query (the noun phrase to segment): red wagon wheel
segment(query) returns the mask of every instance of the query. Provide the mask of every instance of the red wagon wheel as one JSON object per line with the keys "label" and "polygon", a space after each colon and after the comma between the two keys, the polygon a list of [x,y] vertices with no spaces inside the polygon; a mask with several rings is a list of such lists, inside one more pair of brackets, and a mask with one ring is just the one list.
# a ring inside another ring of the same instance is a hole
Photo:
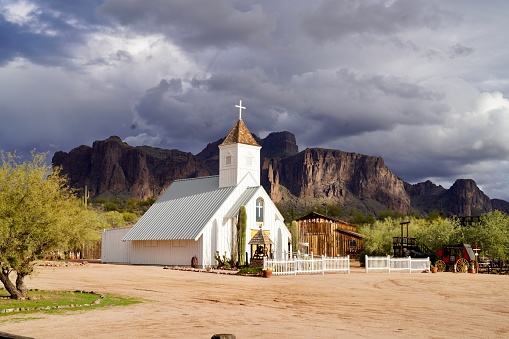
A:
{"label": "red wagon wheel", "polygon": [[467,260],[465,258],[461,258],[457,260],[456,265],[456,272],[467,273],[468,271],[469,264]]}
{"label": "red wagon wheel", "polygon": [[442,260],[437,260],[435,263],[435,267],[437,267],[437,271],[440,272],[445,272],[446,270],[446,265],[444,261]]}

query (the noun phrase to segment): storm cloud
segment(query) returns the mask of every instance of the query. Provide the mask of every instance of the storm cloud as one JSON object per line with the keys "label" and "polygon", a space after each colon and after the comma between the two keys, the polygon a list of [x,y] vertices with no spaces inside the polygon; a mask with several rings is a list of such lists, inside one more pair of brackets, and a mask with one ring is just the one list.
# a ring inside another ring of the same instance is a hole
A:
{"label": "storm cloud", "polygon": [[187,0],[171,1],[111,0],[78,2],[28,1],[5,1],[0,4],[0,149],[25,153],[34,148],[52,153],[116,135],[132,145],[149,145],[198,153],[208,143],[225,136],[238,118],[237,105],[240,99],[246,107],[242,117],[250,130],[262,138],[275,131],[289,131],[295,134],[300,148],[323,147],[384,157],[390,169],[404,180],[413,183],[430,180],[447,188],[458,178],[472,178],[492,198],[509,199],[509,72],[506,67],[509,57],[504,35],[509,25],[505,17],[509,6],[505,1],[494,1],[488,5],[471,1],[384,1],[380,0],[268,1],[253,3],[240,0],[210,1]]}

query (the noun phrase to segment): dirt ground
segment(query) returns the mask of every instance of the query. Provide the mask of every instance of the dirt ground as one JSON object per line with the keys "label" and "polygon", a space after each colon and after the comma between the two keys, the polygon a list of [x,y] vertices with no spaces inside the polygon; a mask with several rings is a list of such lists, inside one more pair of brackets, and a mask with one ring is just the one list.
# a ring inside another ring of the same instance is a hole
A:
{"label": "dirt ground", "polygon": [[[366,273],[360,268],[354,268],[350,274],[300,275],[296,276],[248,277],[173,270],[160,267],[98,264],[89,264],[84,266],[58,267],[39,267],[36,276],[27,280],[28,287],[49,290],[80,290],[140,297],[148,301],[138,305],[71,312],[67,315],[16,315],[0,323],[0,331],[37,338],[211,338],[212,334],[233,333],[238,338],[387,338],[447,338],[456,337],[479,338],[509,338],[509,275],[439,273],[435,274],[411,273]],[[30,319],[20,321],[24,316]]]}

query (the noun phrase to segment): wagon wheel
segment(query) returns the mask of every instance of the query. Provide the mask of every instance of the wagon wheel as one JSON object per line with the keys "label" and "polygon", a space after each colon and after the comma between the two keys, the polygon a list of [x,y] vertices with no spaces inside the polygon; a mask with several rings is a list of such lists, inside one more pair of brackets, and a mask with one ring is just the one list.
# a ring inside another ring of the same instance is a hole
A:
{"label": "wagon wheel", "polygon": [[446,268],[446,265],[444,261],[442,260],[437,260],[435,263],[435,267],[437,267],[437,271],[440,272],[445,272]]}
{"label": "wagon wheel", "polygon": [[468,270],[469,265],[468,261],[465,258],[461,258],[457,260],[456,265],[456,272],[466,273]]}

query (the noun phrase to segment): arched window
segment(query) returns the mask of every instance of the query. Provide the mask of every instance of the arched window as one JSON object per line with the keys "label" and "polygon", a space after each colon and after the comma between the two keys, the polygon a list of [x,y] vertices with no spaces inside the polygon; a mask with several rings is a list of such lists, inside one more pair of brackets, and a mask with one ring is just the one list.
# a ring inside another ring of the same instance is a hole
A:
{"label": "arched window", "polygon": [[263,222],[264,208],[264,200],[261,198],[257,198],[256,203],[256,222]]}

